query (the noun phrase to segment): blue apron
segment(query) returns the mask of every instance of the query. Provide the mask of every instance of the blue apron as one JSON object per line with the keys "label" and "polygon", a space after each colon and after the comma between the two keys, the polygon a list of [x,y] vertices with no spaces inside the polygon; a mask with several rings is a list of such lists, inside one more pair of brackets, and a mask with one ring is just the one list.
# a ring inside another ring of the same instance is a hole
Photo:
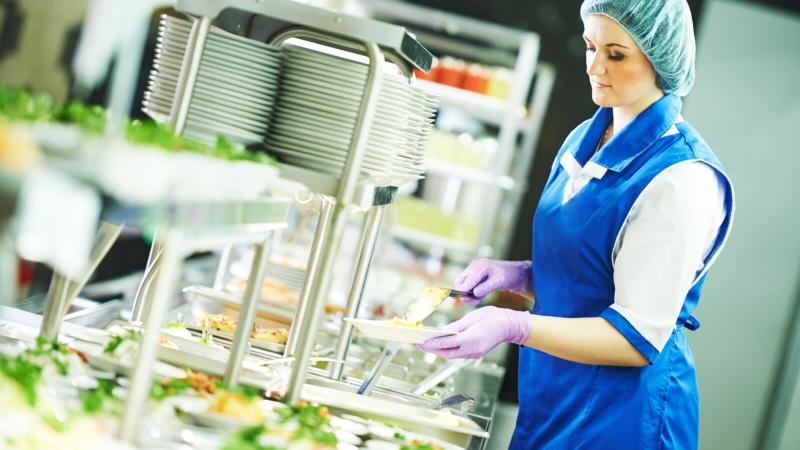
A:
{"label": "blue apron", "polygon": [[[527,347],[521,347],[519,370],[519,414],[511,449],[695,449],[698,444],[698,396],[693,358],[683,328],[695,329],[700,325],[691,315],[699,299],[706,272],[727,238],[733,213],[733,190],[720,162],[695,130],[684,122],[676,123],[682,104],[680,98],[671,94],[663,97],[640,114],[599,152],[594,154],[597,144],[612,118],[612,110],[603,107],[568,137],[561,149],[542,195],[533,220],[532,276],[535,296],[534,314],[563,317],[604,317],[651,362],[647,367],[635,368],[578,364]],[[635,200],[652,179],[670,166],[689,161],[702,161],[716,170],[726,186],[726,215],[713,249],[687,295],[670,339],[660,352],[617,312],[609,307],[614,301],[612,254],[616,239]],[[559,163],[568,151],[581,167],[591,160],[605,170],[602,175],[593,179],[569,201],[562,205],[563,192],[569,176]],[[677,133],[664,136],[675,125]]]}

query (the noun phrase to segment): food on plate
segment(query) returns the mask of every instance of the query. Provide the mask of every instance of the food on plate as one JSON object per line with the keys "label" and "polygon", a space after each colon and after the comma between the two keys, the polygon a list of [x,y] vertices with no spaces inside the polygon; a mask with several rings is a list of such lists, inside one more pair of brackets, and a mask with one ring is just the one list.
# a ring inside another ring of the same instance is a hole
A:
{"label": "food on plate", "polygon": [[235,332],[238,320],[234,317],[223,314],[205,314],[200,317],[199,322],[200,327],[205,328],[209,328],[220,331],[230,333]]}
{"label": "food on plate", "polygon": [[412,439],[410,442],[401,446],[400,450],[443,450],[443,448],[431,442],[424,442],[417,439]]}
{"label": "food on plate", "polygon": [[177,350],[179,349],[179,347],[165,337],[161,336],[160,338],[159,336],[159,344],[165,347]]}
{"label": "food on plate", "polygon": [[281,344],[286,344],[289,332],[286,328],[268,328],[257,325],[254,324],[252,335],[253,339]]}
{"label": "food on plate", "polygon": [[423,326],[421,321],[412,321],[396,316],[391,319],[385,322],[388,324],[411,328],[419,328]]}
{"label": "food on plate", "polygon": [[[232,316],[221,314],[208,314],[201,316],[199,322],[200,327],[207,328],[219,331],[233,334],[238,324],[238,319]],[[285,344],[288,338],[288,330],[285,328],[275,328],[265,327],[254,324],[251,333],[251,337],[257,340],[281,344]]]}
{"label": "food on plate", "polygon": [[[105,416],[119,414],[121,403],[110,395],[112,383],[104,380],[94,380],[94,387],[86,390],[77,387],[92,384],[82,382],[80,378],[86,378],[84,362],[76,354],[60,343],[39,338],[33,346],[22,350],[6,348],[11,354],[0,353],[0,448],[7,450],[57,448],[62,449],[101,448],[98,444],[113,432],[113,420]],[[54,388],[66,393],[64,395],[53,395]]]}
{"label": "food on plate", "polygon": [[193,339],[191,332],[187,329],[185,323],[179,320],[168,322],[166,326],[163,330],[165,333],[187,339]]}
{"label": "food on plate", "polygon": [[211,398],[207,412],[218,414],[231,418],[236,419],[248,424],[255,425],[260,424],[264,422],[264,418],[260,404],[260,400],[255,391],[243,389],[232,390],[223,388],[216,391]]}
{"label": "food on plate", "polygon": [[427,287],[419,294],[415,302],[408,307],[405,317],[419,320],[423,320],[427,317],[447,298],[450,293],[450,289]]}
{"label": "food on plate", "polygon": [[434,418],[432,420],[439,424],[457,427],[462,425],[462,421],[463,419],[447,410],[440,413]]}
{"label": "food on plate", "polygon": [[161,380],[156,380],[153,385],[151,391],[151,397],[156,400],[161,400],[168,397],[181,394],[188,391],[192,391],[205,397],[212,395],[218,390],[221,382],[220,379],[201,372],[195,372],[185,368],[186,378],[165,378]]}

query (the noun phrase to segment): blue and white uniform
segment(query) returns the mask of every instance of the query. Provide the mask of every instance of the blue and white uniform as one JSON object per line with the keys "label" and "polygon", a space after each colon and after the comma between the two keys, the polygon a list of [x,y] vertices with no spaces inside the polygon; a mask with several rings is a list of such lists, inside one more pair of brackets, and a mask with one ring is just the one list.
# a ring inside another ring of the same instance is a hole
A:
{"label": "blue and white uniform", "polygon": [[681,100],[676,94],[667,94],[644,111],[596,153],[597,145],[612,119],[612,110],[604,107],[570,134],[559,152],[536,211],[533,224],[532,284],[536,298],[533,314],[562,317],[603,317],[649,360],[650,365],[640,368],[587,365],[567,361],[527,347],[521,348],[519,375],[519,415],[511,449],[606,449],[697,448],[698,398],[693,359],[683,328],[694,329],[700,326],[691,315],[698,302],[705,275],[728,237],[734,210],[733,188],[721,164],[696,131],[680,118]]}

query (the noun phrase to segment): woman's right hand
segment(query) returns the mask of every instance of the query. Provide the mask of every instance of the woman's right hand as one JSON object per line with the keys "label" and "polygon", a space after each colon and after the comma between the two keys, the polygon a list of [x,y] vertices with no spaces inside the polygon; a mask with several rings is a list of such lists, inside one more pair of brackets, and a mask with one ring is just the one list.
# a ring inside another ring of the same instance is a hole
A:
{"label": "woman's right hand", "polygon": [[507,290],[523,295],[528,295],[531,291],[531,261],[507,261],[487,259],[479,259],[471,262],[455,281],[454,289],[462,291],[473,291],[473,296],[461,297],[468,304],[475,305],[481,302],[485,296],[493,292]]}

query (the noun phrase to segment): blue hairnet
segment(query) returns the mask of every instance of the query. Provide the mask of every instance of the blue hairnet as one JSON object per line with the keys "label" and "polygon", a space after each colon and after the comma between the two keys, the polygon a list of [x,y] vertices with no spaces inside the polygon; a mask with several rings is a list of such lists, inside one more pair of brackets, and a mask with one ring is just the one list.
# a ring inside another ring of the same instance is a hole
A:
{"label": "blue hairnet", "polygon": [[657,75],[657,85],[666,93],[674,93],[680,96],[686,96],[693,86],[695,73],[695,43],[691,13],[685,0],[584,0],[580,12],[584,23],[589,15],[598,14],[606,16],[617,22],[634,40],[652,64]]}

